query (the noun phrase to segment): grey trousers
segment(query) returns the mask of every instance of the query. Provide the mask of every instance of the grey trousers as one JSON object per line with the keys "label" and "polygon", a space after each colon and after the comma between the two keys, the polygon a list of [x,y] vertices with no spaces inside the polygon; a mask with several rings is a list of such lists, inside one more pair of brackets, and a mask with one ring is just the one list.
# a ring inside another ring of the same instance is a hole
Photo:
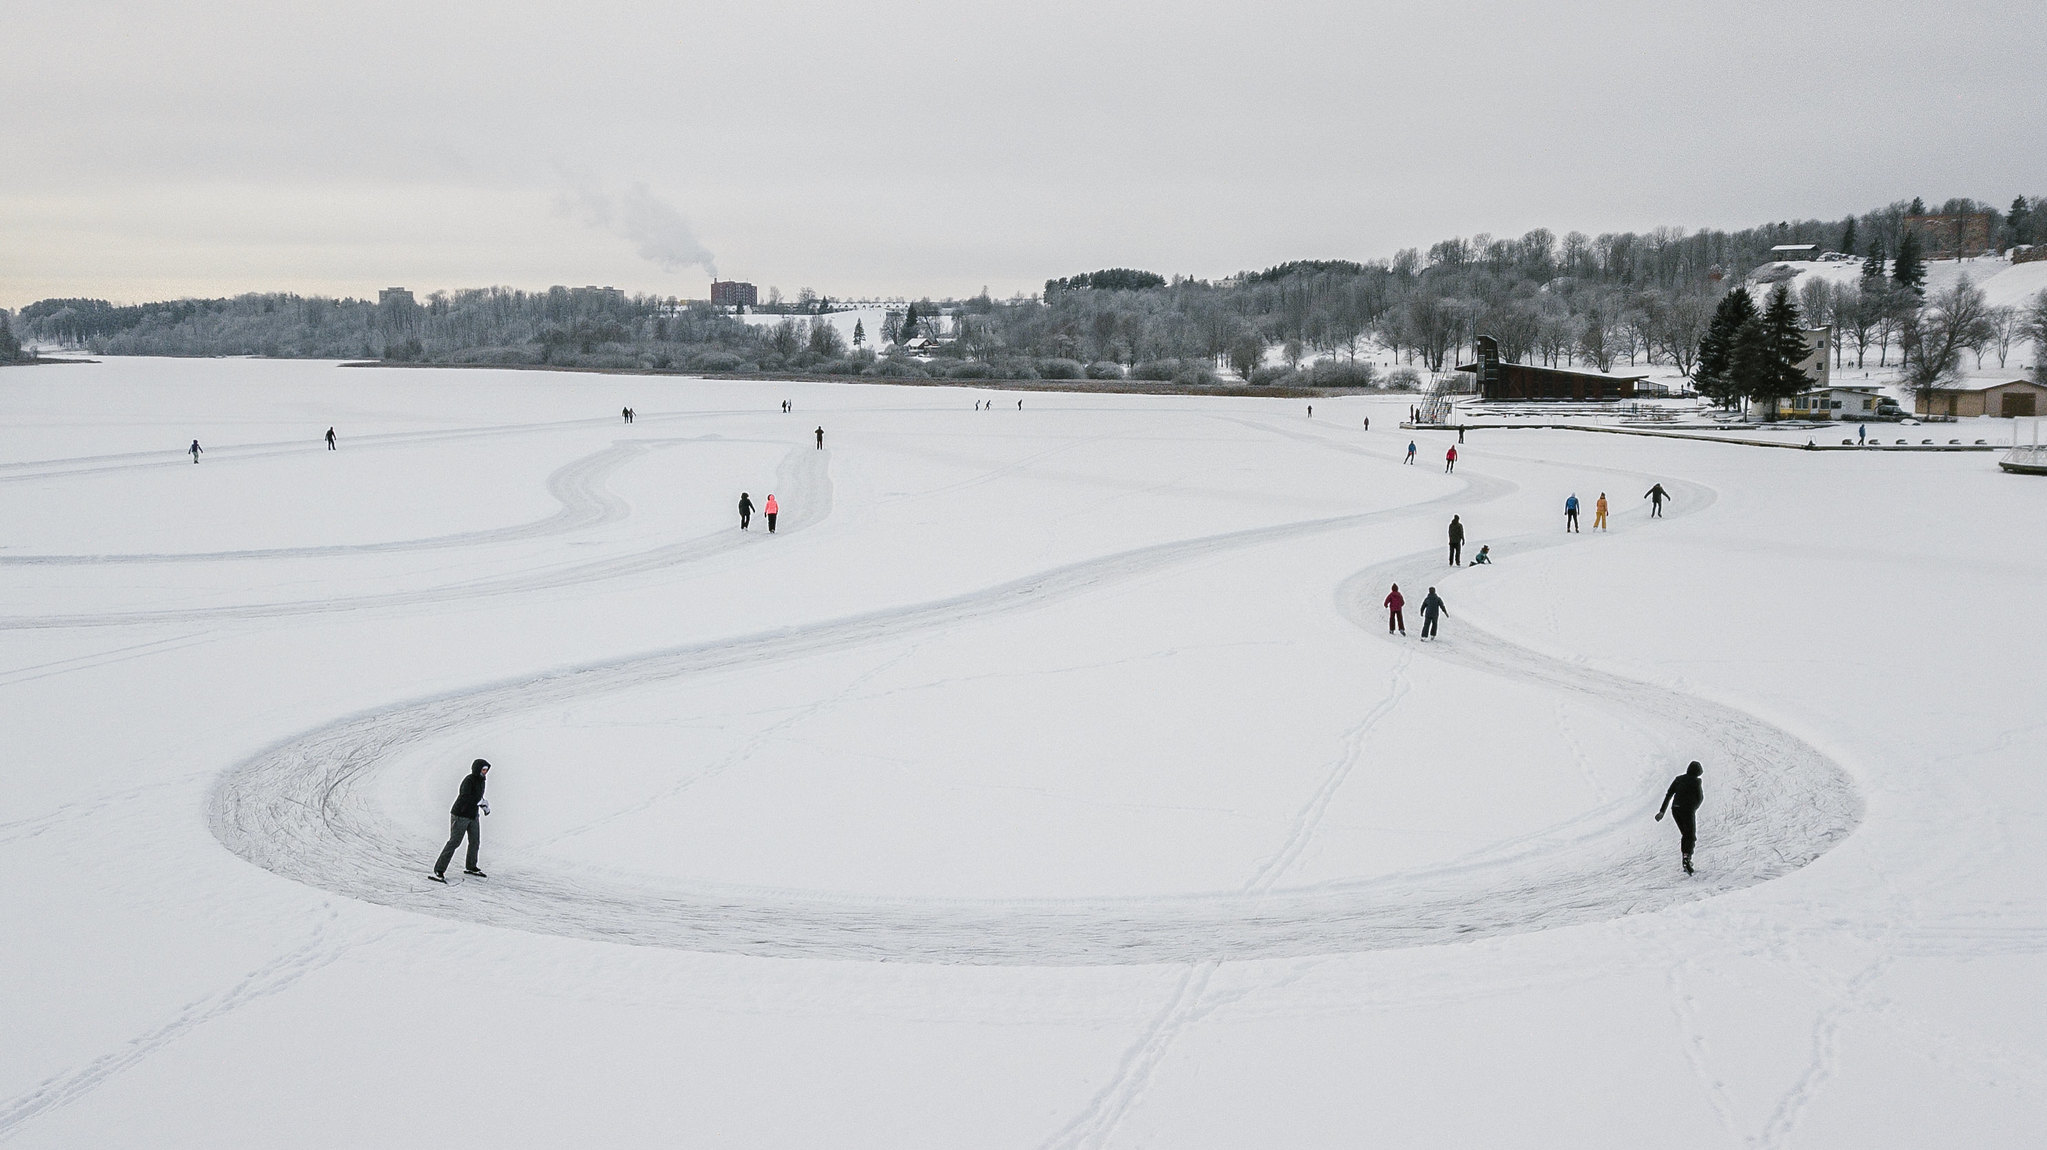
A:
{"label": "grey trousers", "polygon": [[444,874],[460,842],[467,836],[468,844],[465,867],[469,870],[477,869],[480,840],[480,819],[451,816],[451,835],[434,867],[435,874]]}

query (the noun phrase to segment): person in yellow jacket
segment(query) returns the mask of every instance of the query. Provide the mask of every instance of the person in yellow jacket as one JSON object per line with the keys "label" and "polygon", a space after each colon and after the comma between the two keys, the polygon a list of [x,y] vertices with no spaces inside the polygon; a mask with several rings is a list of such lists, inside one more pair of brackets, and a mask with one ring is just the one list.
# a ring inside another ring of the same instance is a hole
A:
{"label": "person in yellow jacket", "polygon": [[1607,530],[1608,503],[1606,496],[1602,491],[1595,505],[1595,528],[1601,530]]}

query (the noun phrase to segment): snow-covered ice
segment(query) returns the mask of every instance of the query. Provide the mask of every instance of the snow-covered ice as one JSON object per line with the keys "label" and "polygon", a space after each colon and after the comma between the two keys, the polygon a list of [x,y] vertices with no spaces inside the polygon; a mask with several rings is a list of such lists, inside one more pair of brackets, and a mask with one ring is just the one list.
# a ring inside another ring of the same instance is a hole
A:
{"label": "snow-covered ice", "polygon": [[[1446,434],[1398,431],[1408,397],[1295,400],[1035,393],[974,411],[985,391],[241,361],[116,361],[0,372],[0,737],[0,894],[11,943],[0,954],[0,1141],[22,1146],[700,1145],[773,1147],[2022,1145],[2047,1111],[2047,897],[2040,894],[2047,482],[1999,473],[1990,454],[1807,453],[1561,431],[1475,431],[1445,475]],[[477,755],[493,761],[480,881],[427,883],[456,784]],[[1649,815],[1689,758],[1707,765],[1697,877],[1678,872],[1675,830]],[[1495,554],[1493,568],[1447,568],[1442,535],[1452,512]],[[1615,504],[1613,531],[1562,534],[1565,495]],[[736,530],[739,491],[783,505],[779,532]],[[1450,604],[1441,641],[1422,644],[1415,604],[1432,584]],[[1388,636],[1378,601],[1396,579],[1408,593],[1410,637]],[[2006,441],[2009,423],[1967,420],[1954,434]],[[1640,494],[1660,481],[1676,498],[1660,521]]]}

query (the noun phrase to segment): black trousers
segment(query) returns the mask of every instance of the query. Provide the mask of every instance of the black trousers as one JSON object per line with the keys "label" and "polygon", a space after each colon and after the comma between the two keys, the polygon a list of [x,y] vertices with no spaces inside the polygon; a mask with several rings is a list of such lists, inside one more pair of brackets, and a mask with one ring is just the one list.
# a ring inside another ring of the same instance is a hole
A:
{"label": "black trousers", "polygon": [[444,874],[458,846],[466,835],[468,844],[465,867],[469,870],[476,870],[480,843],[480,819],[451,816],[451,835],[436,863],[434,870],[436,874]]}
{"label": "black trousers", "polygon": [[1658,500],[1652,500],[1652,517],[1661,517],[1662,505],[1662,501]]}
{"label": "black trousers", "polygon": [[1421,629],[1421,638],[1436,637],[1438,626],[1438,612],[1423,611],[1423,625]]}
{"label": "black trousers", "polygon": [[776,529],[777,512],[769,512],[765,514],[769,533],[774,533]]}
{"label": "black trousers", "polygon": [[1401,608],[1391,608],[1389,616],[1389,635],[1397,628],[1401,634],[1405,634],[1404,619]]}
{"label": "black trousers", "polygon": [[740,511],[740,517],[742,530],[746,530],[750,524],[751,512],[745,511]]}
{"label": "black trousers", "polygon": [[1449,561],[1451,565],[1459,565],[1461,562],[1461,542],[1451,542],[1449,545]]}
{"label": "black trousers", "polygon": [[1671,811],[1672,818],[1681,832],[1681,855],[1688,859],[1692,856],[1696,841],[1695,810],[1673,807]]}

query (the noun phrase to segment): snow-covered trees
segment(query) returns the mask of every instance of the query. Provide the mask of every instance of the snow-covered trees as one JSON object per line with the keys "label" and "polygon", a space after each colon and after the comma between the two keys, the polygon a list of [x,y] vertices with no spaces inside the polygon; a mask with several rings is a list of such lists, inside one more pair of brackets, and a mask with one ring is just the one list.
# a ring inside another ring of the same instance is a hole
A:
{"label": "snow-covered trees", "polygon": [[2031,300],[2021,312],[2019,327],[2019,335],[2033,343],[2035,352],[2035,377],[2038,382],[2047,383],[2047,291],[2042,291]]}
{"label": "snow-covered trees", "polygon": [[1904,328],[1906,351],[1905,380],[1922,398],[1959,378],[1961,353],[1986,336],[1990,323],[1985,295],[1964,276],[1914,315]]}
{"label": "snow-covered trees", "polygon": [[1737,372],[1737,342],[1744,330],[1752,326],[1757,316],[1752,298],[1744,287],[1737,287],[1721,299],[1700,342],[1693,380],[1700,394],[1725,407],[1734,407],[1744,394]]}

